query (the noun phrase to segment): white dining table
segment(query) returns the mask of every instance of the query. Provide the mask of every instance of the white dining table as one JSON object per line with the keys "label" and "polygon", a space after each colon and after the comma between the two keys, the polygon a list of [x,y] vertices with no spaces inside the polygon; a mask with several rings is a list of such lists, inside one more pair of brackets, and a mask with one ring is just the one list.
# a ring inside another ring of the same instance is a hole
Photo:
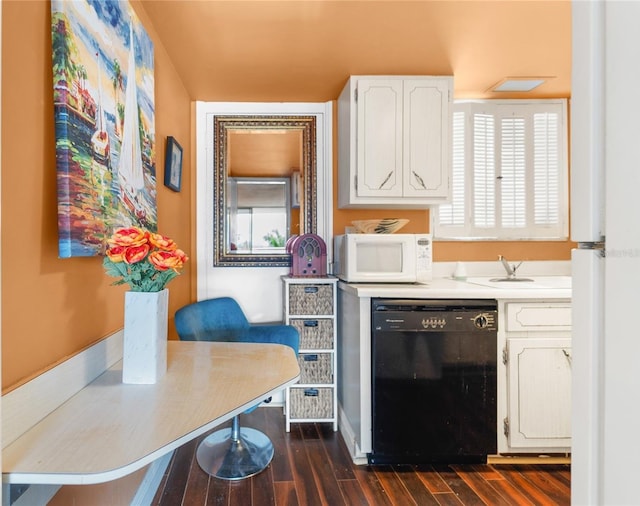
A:
{"label": "white dining table", "polygon": [[122,361],[110,368],[2,450],[2,477],[4,483],[53,484],[93,484],[117,479],[138,470],[297,381],[300,373],[295,353],[289,346],[272,344],[169,341],[167,373],[156,383],[151,385],[122,384]]}

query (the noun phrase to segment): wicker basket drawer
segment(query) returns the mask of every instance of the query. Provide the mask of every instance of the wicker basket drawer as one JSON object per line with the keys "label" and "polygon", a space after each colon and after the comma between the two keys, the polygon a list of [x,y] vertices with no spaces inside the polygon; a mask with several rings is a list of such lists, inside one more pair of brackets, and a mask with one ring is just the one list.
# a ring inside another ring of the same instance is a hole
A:
{"label": "wicker basket drawer", "polygon": [[309,354],[300,353],[298,357],[298,361],[301,373],[299,383],[304,384],[314,383],[331,384],[333,381],[333,365],[332,361],[333,355],[329,353]]}
{"label": "wicker basket drawer", "polygon": [[333,349],[333,319],[291,319],[289,323],[298,330],[300,335],[300,349]]}
{"label": "wicker basket drawer", "polygon": [[300,315],[333,315],[333,284],[294,284],[289,287],[289,314]]}
{"label": "wicker basket drawer", "polygon": [[290,388],[290,417],[296,419],[312,419],[333,418],[333,388]]}

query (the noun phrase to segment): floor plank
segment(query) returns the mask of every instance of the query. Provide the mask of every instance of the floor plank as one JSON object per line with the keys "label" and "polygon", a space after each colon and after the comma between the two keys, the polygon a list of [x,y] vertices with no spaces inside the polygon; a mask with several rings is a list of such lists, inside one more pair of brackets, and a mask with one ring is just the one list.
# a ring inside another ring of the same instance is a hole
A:
{"label": "floor plank", "polygon": [[[185,506],[190,505],[202,505],[207,504],[207,500],[210,476],[202,471],[198,464],[194,454],[191,459],[191,464],[189,468],[188,481],[184,492],[182,504]],[[196,439],[196,447],[200,443],[203,438]]]}
{"label": "floor plank", "polygon": [[276,506],[298,506],[299,504],[297,497],[294,481],[287,482],[274,482],[275,500]]}
{"label": "floor plank", "polygon": [[441,506],[460,506],[464,504],[460,500],[455,493],[451,492],[441,493],[434,494],[434,497],[438,502]]}
{"label": "floor plank", "polygon": [[451,491],[450,487],[446,484],[442,478],[431,465],[416,465],[414,468],[417,475],[431,493],[435,494],[438,493],[450,493]]}
{"label": "floor plank", "polygon": [[537,506],[545,506],[549,504],[548,499],[544,493],[511,465],[499,465],[501,466],[496,466],[499,472],[533,504]]}
{"label": "floor plank", "polygon": [[557,505],[570,504],[566,500],[570,490],[561,490],[562,485],[559,485],[557,481],[550,479],[548,473],[542,473],[534,467],[530,466],[519,465],[515,467],[522,475],[537,487],[549,498]]}
{"label": "floor plank", "polygon": [[189,480],[191,464],[194,459],[194,455],[198,442],[197,438],[174,451],[174,454],[170,462],[167,477],[162,490],[157,490],[161,495],[161,504],[182,504],[183,497]]}
{"label": "floor plank", "polygon": [[417,504],[411,496],[394,470],[392,466],[376,466],[374,471],[383,489],[393,505],[398,506],[413,505]]}
{"label": "floor plank", "polygon": [[211,477],[200,468],[195,458],[196,447],[207,434],[177,449],[164,475],[153,502],[154,506],[380,506],[440,505],[447,506],[503,505],[526,506],[570,505],[570,464],[513,464],[509,463],[479,464],[367,466],[353,464],[341,435],[333,430],[332,424],[310,423],[291,424],[291,432],[286,433],[282,407],[265,407],[241,416],[241,425],[253,427],[266,433],[274,443],[274,459],[264,471],[252,477],[235,481],[222,480]]}
{"label": "floor plank", "polygon": [[[212,478],[209,481],[206,506],[228,506],[230,502],[230,482]],[[189,506],[196,506],[194,503]],[[170,502],[165,504],[169,506]]]}
{"label": "floor plank", "polygon": [[353,464],[346,447],[342,442],[342,438],[337,435],[333,430],[333,424],[318,424],[318,430],[326,452],[328,459],[332,466],[337,480],[356,480],[353,468]]}
{"label": "floor plank", "polygon": [[316,485],[312,467],[310,463],[299,423],[291,426],[289,449],[289,456],[292,466],[294,481],[299,502],[304,505],[314,506],[315,505],[322,505]]}
{"label": "floor plank", "polygon": [[485,503],[494,506],[511,506],[511,503],[495,488],[489,484],[483,475],[486,471],[478,472],[471,466],[454,465],[450,466],[478,496]]}
{"label": "floor plank", "polygon": [[320,438],[315,424],[305,424],[302,432],[306,449],[322,504],[334,505],[343,502],[343,498],[335,476],[333,468],[325,451],[325,446]]}
{"label": "floor plank", "polygon": [[500,494],[508,500],[510,505],[515,506],[530,506],[534,504],[519,490],[511,483],[503,478],[499,480],[495,479],[489,481],[490,485],[496,489]]}
{"label": "floor plank", "polygon": [[344,504],[350,506],[367,506],[369,503],[359,483],[354,477],[353,479],[343,480],[339,480],[338,483],[344,500]]}
{"label": "floor plank", "polygon": [[399,466],[394,466],[394,470],[413,499],[418,505],[437,505],[438,502],[433,495],[424,485],[416,473],[413,467],[406,465]]}
{"label": "floor plank", "polygon": [[363,492],[367,499],[370,505],[393,506],[385,491],[376,474],[371,466],[357,466],[354,470],[358,482],[362,488]]}
{"label": "floor plank", "polygon": [[434,468],[449,487],[456,495],[464,505],[475,506],[480,506],[485,504],[482,500],[450,466],[438,464],[433,466]]}

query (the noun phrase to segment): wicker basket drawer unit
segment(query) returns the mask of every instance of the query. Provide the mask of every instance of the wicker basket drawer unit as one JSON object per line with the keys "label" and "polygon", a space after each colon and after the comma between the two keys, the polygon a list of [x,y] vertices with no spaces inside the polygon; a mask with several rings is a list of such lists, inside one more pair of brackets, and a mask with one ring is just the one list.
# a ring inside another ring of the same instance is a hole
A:
{"label": "wicker basket drawer unit", "polygon": [[290,286],[289,291],[289,312],[293,315],[332,315],[334,311],[334,296],[333,292],[334,288],[333,284],[295,284]]}
{"label": "wicker basket drawer unit", "polygon": [[282,277],[284,284],[284,321],[298,330],[300,338],[298,356],[300,375],[299,383],[287,388],[285,411],[286,431],[289,432],[291,422],[323,422],[332,423],[335,432],[338,428],[336,403],[337,385],[336,354],[337,333],[336,322],[337,289],[338,279],[332,276],[320,277],[295,277],[290,275]]}
{"label": "wicker basket drawer unit", "polygon": [[333,340],[334,330],[334,324],[333,319],[291,319],[289,323],[298,330],[300,335],[300,349],[333,349],[334,344]]}
{"label": "wicker basket drawer unit", "polygon": [[333,388],[298,388],[292,387],[290,390],[290,410],[292,418],[301,419],[325,419],[333,417]]}
{"label": "wicker basket drawer unit", "polygon": [[298,357],[298,361],[301,373],[299,383],[304,384],[333,384],[333,354],[329,353],[310,354],[304,353],[300,353]]}

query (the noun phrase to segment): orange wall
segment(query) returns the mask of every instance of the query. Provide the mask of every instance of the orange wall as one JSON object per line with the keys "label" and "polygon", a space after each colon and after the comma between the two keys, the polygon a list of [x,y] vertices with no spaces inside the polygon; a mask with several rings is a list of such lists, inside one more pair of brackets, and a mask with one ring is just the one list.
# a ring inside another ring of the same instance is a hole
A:
{"label": "orange wall", "polygon": [[[57,206],[51,58],[50,1],[2,1],[2,193],[1,197],[2,269],[2,384],[4,391],[120,329],[123,324],[123,287],[109,286],[113,280],[104,274],[100,257],[59,259],[57,255]],[[155,45],[156,164],[159,184],[157,198],[159,231],[175,240],[191,257],[196,258],[190,234],[193,225],[191,204],[192,184],[189,169],[191,161],[191,102],[173,65],[138,4],[131,2]],[[175,193],[163,186],[165,141],[168,135],[174,136],[184,148],[184,170],[182,192]],[[194,291],[193,263],[189,261],[182,275],[170,283],[170,314],[189,301]],[[173,322],[168,325],[173,333]]]}

